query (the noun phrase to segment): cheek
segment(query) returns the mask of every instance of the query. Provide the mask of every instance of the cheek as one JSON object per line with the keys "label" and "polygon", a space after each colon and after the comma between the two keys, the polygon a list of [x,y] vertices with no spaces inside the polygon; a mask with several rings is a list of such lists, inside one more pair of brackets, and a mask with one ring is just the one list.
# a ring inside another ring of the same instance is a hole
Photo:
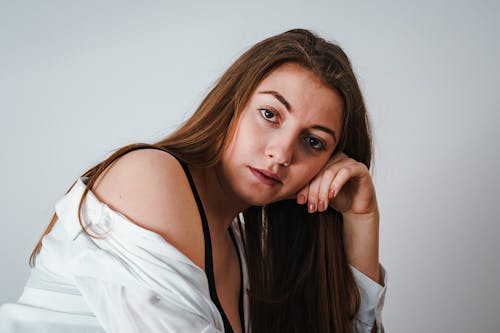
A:
{"label": "cheek", "polygon": [[242,123],[240,129],[237,139],[238,145],[241,150],[248,152],[257,152],[261,151],[265,144],[266,140],[266,133],[262,131],[258,124],[254,121],[248,120]]}
{"label": "cheek", "polygon": [[307,183],[311,181],[322,169],[325,164],[323,161],[319,161],[319,163],[310,164],[306,164],[297,168],[293,173],[295,176],[294,187],[296,187],[297,191],[304,187]]}
{"label": "cheek", "polygon": [[291,179],[290,183],[291,187],[290,190],[295,193],[302,189],[313,177],[314,175],[309,168],[297,168],[292,172],[290,174],[290,179]]}
{"label": "cheek", "polygon": [[245,149],[245,145],[247,141],[248,133],[247,125],[244,114],[242,115],[237,124],[233,134],[229,140],[226,147],[224,154],[227,156],[233,156],[239,153],[244,149]]}

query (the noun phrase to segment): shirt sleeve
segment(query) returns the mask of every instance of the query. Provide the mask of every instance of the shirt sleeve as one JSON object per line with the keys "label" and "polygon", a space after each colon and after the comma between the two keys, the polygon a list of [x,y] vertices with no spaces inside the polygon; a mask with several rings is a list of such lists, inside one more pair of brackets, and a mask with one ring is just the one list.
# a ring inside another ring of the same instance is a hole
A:
{"label": "shirt sleeve", "polygon": [[90,237],[84,233],[78,219],[78,206],[84,187],[80,181],[56,206],[60,225],[64,228],[67,247],[61,262],[64,262],[65,270],[83,297],[90,310],[107,333],[138,333],[142,332],[159,333],[172,332],[219,333],[223,332],[223,324],[221,315],[210,297],[208,281],[203,270],[159,235],[138,226],[100,201],[89,191],[82,207],[81,217],[88,233],[96,236]]}
{"label": "shirt sleeve", "polygon": [[377,328],[377,332],[384,332],[381,314],[384,304],[387,285],[387,276],[385,268],[380,263],[380,271],[381,279],[384,284],[383,286],[373,280],[351,265],[350,266],[360,292],[361,299],[361,303],[359,311],[355,320],[355,325],[359,333],[371,332],[375,324]]}

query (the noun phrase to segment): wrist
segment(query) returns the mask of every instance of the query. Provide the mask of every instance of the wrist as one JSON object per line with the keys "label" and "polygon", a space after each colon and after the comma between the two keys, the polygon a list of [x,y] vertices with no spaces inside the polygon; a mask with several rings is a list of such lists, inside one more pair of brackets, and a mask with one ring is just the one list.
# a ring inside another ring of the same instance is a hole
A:
{"label": "wrist", "polygon": [[380,215],[378,209],[365,213],[361,213],[363,214],[358,213],[348,212],[342,213],[344,224],[347,223],[354,223],[358,225],[363,225],[370,224],[378,226],[380,218]]}
{"label": "wrist", "polygon": [[376,210],[372,212],[363,214],[349,213],[344,213],[343,216],[344,245],[348,262],[373,280],[378,282],[380,278],[378,250],[379,250],[379,212]]}

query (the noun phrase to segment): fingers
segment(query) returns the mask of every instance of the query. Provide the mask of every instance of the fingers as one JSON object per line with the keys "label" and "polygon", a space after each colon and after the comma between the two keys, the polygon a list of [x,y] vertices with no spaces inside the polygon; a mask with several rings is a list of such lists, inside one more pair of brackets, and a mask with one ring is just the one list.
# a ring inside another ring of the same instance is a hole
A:
{"label": "fingers", "polygon": [[319,204],[320,206],[319,197],[319,190],[320,188],[322,175],[320,174],[311,181],[309,185],[308,206],[308,211],[309,213],[313,213],[317,211]]}
{"label": "fingers", "polygon": [[[307,197],[308,207],[308,212],[313,213],[317,211],[321,212],[327,210],[331,200],[338,194],[350,179],[361,176],[365,173],[369,173],[365,165],[347,157],[343,157],[330,164],[312,180],[306,190],[299,192],[299,195],[303,195]],[[300,204],[306,203],[298,198],[297,202]]]}
{"label": "fingers", "polygon": [[304,204],[306,203],[308,199],[309,189],[309,184],[306,185],[306,186],[297,193],[297,203],[300,204]]}
{"label": "fingers", "polygon": [[358,174],[359,168],[357,165],[346,165],[338,170],[336,176],[331,185],[331,188],[334,193],[335,194],[339,193],[342,188],[350,179]]}
{"label": "fingers", "polygon": [[328,209],[329,201],[334,197],[335,191],[333,185],[335,180],[339,172],[343,169],[339,166],[335,167],[331,166],[322,172],[322,174],[315,178],[311,183],[309,188],[308,205],[308,212],[313,213],[317,211],[322,212]]}

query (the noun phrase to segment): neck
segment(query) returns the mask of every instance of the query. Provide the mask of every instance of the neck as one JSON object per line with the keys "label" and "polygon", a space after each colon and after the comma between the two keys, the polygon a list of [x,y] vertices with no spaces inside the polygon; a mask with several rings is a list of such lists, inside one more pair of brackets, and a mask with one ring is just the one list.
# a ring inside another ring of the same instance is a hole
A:
{"label": "neck", "polygon": [[206,214],[212,237],[223,237],[233,221],[240,212],[248,208],[248,205],[238,198],[225,181],[221,174],[219,165],[208,168],[200,168],[190,167],[190,170],[204,208]]}

